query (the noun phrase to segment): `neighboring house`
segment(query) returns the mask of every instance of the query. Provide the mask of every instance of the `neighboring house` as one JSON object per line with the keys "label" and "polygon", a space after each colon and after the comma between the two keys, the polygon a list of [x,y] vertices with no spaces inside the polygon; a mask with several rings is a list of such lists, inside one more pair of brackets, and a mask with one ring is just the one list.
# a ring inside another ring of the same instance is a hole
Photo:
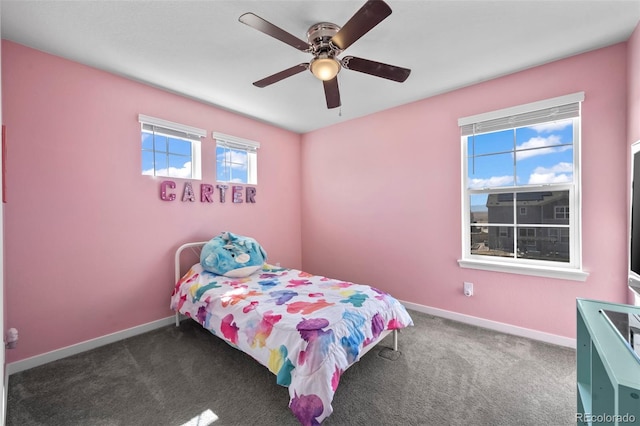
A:
{"label": "neighboring house", "polygon": [[[516,207],[511,193],[489,195],[487,200],[488,224],[513,223],[513,215],[517,215],[515,231],[517,235],[519,251],[517,257],[528,257],[545,260],[560,261],[569,261],[569,203],[567,191],[518,193]],[[488,236],[486,244],[489,250],[503,252],[505,256],[512,256],[514,251],[514,227],[502,226],[488,226]]]}

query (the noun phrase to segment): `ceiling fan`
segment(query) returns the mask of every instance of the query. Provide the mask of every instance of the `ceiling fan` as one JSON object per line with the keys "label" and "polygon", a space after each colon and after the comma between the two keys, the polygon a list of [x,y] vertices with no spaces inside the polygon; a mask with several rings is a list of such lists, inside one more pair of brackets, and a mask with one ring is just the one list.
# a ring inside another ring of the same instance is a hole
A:
{"label": "ceiling fan", "polygon": [[320,22],[313,25],[307,31],[307,41],[304,41],[258,16],[252,13],[245,13],[239,17],[239,21],[247,25],[281,41],[303,52],[311,53],[313,57],[310,62],[299,64],[269,76],[252,84],[258,87],[263,88],[308,69],[319,79],[323,82],[327,108],[335,108],[341,106],[337,75],[342,68],[360,72],[398,82],[404,82],[412,70],[366,59],[350,56],[338,58],[341,53],[391,14],[391,8],[382,0],[369,0],[354,14],[348,22],[341,27],[335,24],[327,22]]}

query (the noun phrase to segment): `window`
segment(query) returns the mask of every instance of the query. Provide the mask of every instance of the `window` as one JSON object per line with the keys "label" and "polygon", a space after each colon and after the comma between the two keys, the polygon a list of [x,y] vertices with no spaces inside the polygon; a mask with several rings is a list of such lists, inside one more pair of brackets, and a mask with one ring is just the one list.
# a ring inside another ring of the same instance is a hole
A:
{"label": "window", "polygon": [[201,138],[206,136],[206,130],[196,128],[139,114],[139,120],[141,124],[142,168],[142,174],[147,175],[191,179],[201,179],[200,152]]}
{"label": "window", "polygon": [[583,92],[460,119],[462,154],[463,239],[462,256],[458,263],[464,267],[582,280],[588,275],[581,270],[580,217],[576,212],[580,212],[580,105],[585,96]]}
{"label": "window", "polygon": [[569,219],[569,206],[555,206],[554,215],[555,219]]}
{"label": "window", "polygon": [[212,137],[216,140],[216,171],[217,181],[248,184],[257,184],[257,150],[260,146],[260,143],[248,140],[215,132]]}

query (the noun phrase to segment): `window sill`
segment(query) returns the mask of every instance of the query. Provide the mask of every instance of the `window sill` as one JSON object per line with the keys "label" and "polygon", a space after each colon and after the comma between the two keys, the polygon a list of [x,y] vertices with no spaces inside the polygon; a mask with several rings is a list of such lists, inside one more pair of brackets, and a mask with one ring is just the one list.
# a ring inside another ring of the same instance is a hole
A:
{"label": "window sill", "polygon": [[579,281],[586,281],[589,273],[583,270],[562,268],[543,267],[527,265],[513,265],[483,260],[477,260],[461,259],[457,261],[460,267],[466,268],[517,274],[561,279]]}

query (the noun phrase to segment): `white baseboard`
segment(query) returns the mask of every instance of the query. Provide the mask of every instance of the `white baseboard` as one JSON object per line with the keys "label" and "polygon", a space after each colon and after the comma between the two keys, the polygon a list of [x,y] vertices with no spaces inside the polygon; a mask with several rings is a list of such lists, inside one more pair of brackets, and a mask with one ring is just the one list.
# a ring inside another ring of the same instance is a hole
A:
{"label": "white baseboard", "polygon": [[561,346],[572,348],[576,349],[576,340],[568,337],[556,335],[503,323],[463,314],[404,301],[400,301],[406,308],[431,315],[440,317],[472,325],[497,331]]}
{"label": "white baseboard", "polygon": [[113,333],[79,343],[32,357],[6,364],[6,376],[13,374],[57,360],[93,349],[108,344],[154,330],[175,323],[175,316],[169,317]]}

